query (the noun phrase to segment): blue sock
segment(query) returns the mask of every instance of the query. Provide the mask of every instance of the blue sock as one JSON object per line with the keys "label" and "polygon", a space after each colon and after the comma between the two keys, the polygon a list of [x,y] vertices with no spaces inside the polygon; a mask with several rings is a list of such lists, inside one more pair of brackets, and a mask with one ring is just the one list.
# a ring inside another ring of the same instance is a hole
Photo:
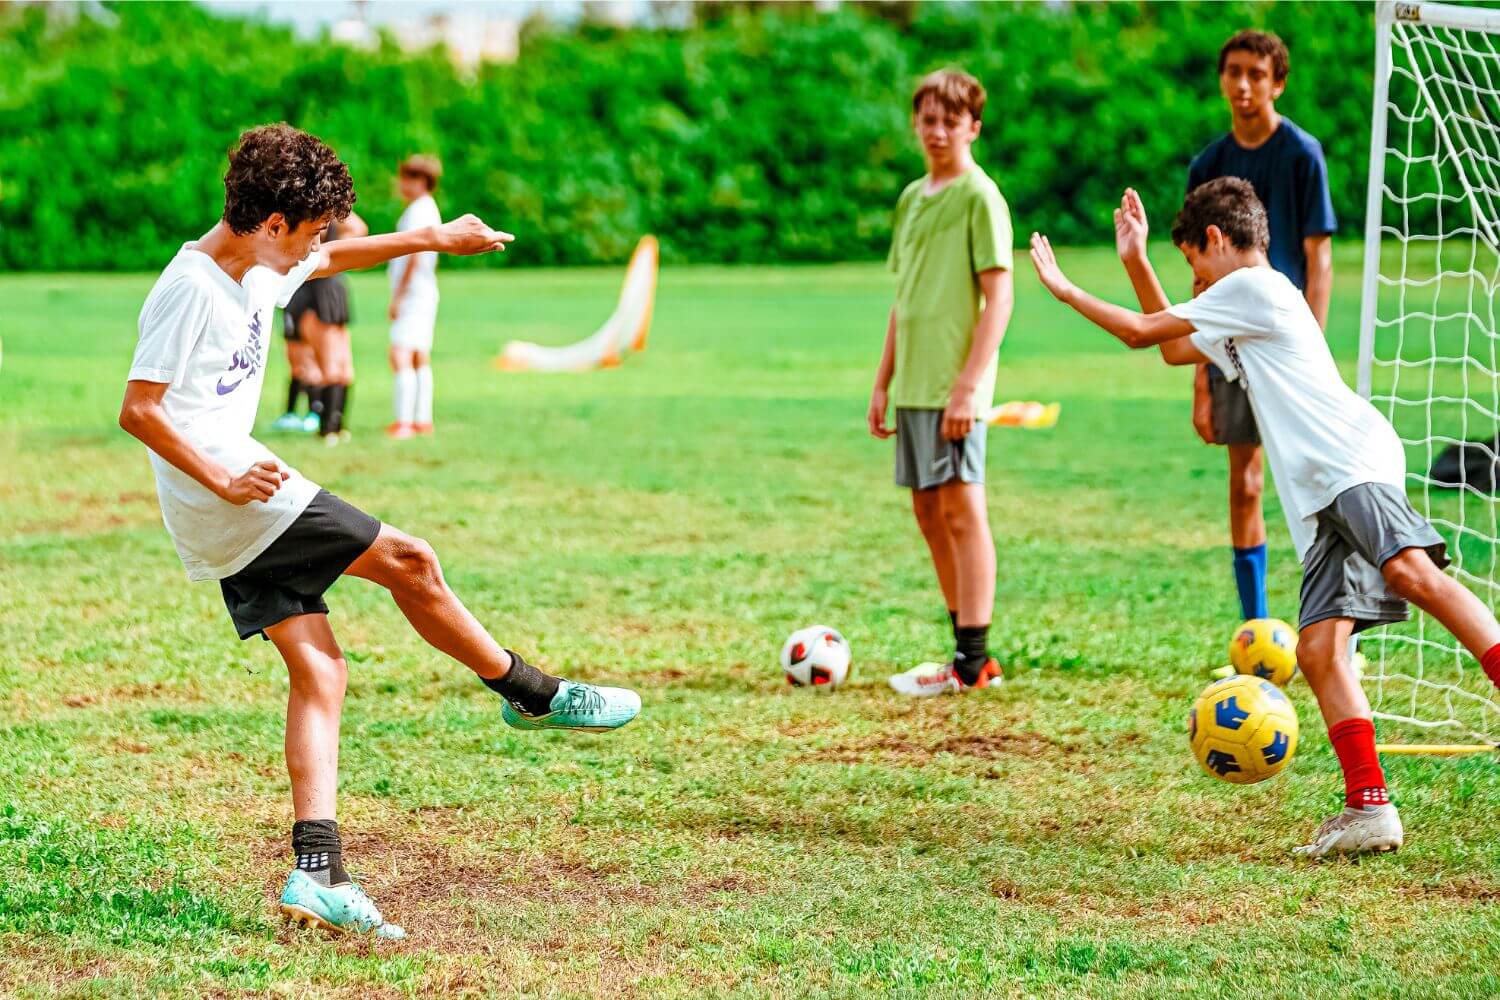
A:
{"label": "blue sock", "polygon": [[1233,566],[1243,619],[1268,618],[1266,590],[1266,569],[1267,565],[1266,544],[1233,549]]}

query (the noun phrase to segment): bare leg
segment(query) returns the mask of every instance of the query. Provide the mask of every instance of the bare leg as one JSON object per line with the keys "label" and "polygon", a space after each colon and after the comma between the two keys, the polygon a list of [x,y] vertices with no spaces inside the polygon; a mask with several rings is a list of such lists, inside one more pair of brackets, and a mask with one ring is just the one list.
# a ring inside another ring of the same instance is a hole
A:
{"label": "bare leg", "polygon": [[1297,664],[1315,696],[1325,721],[1329,727],[1350,718],[1372,719],[1371,707],[1349,662],[1349,642],[1353,629],[1353,620],[1335,617],[1312,624],[1301,630],[1297,648]]}
{"label": "bare leg", "polygon": [[341,711],[347,683],[347,666],[324,613],[294,616],[265,630],[287,665],[290,680],[285,741],[285,756],[292,789],[294,812],[296,820],[335,819]]}
{"label": "bare leg", "polygon": [[376,541],[345,571],[349,575],[369,579],[390,591],[399,608],[421,637],[435,648],[469,667],[481,678],[493,680],[505,676],[511,665],[510,657],[493,639],[446,584],[437,558],[430,544],[383,523]]}
{"label": "bare leg", "polygon": [[1229,496],[1230,526],[1232,545],[1237,548],[1248,548],[1264,544],[1267,538],[1262,506],[1264,479],[1261,447],[1254,445],[1229,445]]}
{"label": "bare leg", "polygon": [[312,346],[307,341],[287,341],[287,348],[289,365],[292,371],[292,375],[305,385],[315,387],[323,384],[323,376],[318,364],[316,354]]}
{"label": "bare leg", "polygon": [[1478,659],[1500,641],[1500,626],[1487,606],[1460,583],[1439,570],[1425,550],[1408,547],[1382,565],[1382,574],[1391,589],[1436,619]]}
{"label": "bare leg", "polygon": [[955,480],[937,488],[953,548],[957,597],[958,625],[963,626],[989,625],[993,614],[995,590],[996,556],[988,519],[984,484],[963,483]]}
{"label": "bare leg", "polygon": [[938,489],[914,490],[912,494],[913,510],[923,537],[928,547],[946,605],[951,610],[958,610],[958,590],[953,543],[943,511],[942,500]]}

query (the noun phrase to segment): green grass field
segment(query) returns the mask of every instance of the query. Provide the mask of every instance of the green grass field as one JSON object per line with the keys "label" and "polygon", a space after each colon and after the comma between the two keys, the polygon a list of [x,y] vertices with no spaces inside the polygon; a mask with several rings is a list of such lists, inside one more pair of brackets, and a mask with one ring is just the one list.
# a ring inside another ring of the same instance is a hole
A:
{"label": "green grass field", "polygon": [[[343,738],[341,817],[352,867],[411,940],[378,946],[292,933],[274,922],[272,902],[288,866],[289,799],[280,755],[286,676],[268,643],[235,641],[216,587],[188,585],[161,526],[146,458],[114,421],[149,276],[0,276],[0,839],[0,996],[244,996],[977,997],[1482,997],[1500,995],[1500,766],[1490,759],[1386,761],[1410,837],[1398,856],[1309,867],[1288,854],[1338,802],[1339,772],[1306,685],[1293,685],[1303,741],[1289,774],[1243,789],[1204,778],[1187,752],[1183,713],[1218,664],[1236,617],[1225,526],[1224,454],[1199,445],[1188,420],[1189,374],[1124,350],[1047,299],[1026,268],[1002,361],[1000,397],[1062,401],[1057,429],[992,431],[989,494],[1000,568],[995,644],[1010,669],[1004,690],[917,704],[895,699],[885,674],[946,653],[947,621],[904,495],[890,485],[890,447],[864,434],[864,408],[891,288],[877,266],[816,268],[664,270],[650,349],[618,370],[575,376],[500,376],[487,363],[508,336],[559,343],[589,332],[612,305],[618,272],[457,272],[446,277],[436,370],[438,437],[388,443],[382,276],[357,277],[355,444],[339,449],[268,435],[283,458],[372,513],[430,539],[456,589],[499,637],[561,673],[637,686],[646,701],[641,720],[608,738],[508,732],[493,694],[415,638],[385,594],[357,580],[338,584],[329,601],[353,668]],[[814,621],[842,628],[856,651],[852,684],[832,693],[788,689],[774,660],[785,634]],[[1359,274],[1354,256],[1340,259],[1332,343],[1352,377]],[[1271,505],[1273,612],[1295,618],[1298,572],[1278,507]],[[1126,287],[1107,250],[1064,252],[1074,276],[1125,302]],[[286,365],[271,368],[261,426],[278,412]],[[1187,285],[1173,261],[1168,288]]]}

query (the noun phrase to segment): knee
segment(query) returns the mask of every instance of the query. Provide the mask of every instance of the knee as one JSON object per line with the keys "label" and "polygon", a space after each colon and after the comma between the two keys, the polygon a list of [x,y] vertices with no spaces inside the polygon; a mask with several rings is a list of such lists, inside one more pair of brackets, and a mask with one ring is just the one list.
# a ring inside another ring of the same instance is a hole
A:
{"label": "knee", "polygon": [[1248,504],[1257,503],[1261,500],[1264,489],[1264,474],[1261,468],[1252,465],[1236,470],[1230,478],[1230,491],[1232,501],[1238,504]]}
{"label": "knee", "polygon": [[389,558],[393,565],[395,579],[401,582],[406,590],[416,593],[430,593],[442,590],[443,580],[439,560],[431,545],[422,539],[410,536],[402,536],[392,542]]}
{"label": "knee", "polygon": [[289,676],[291,687],[302,697],[325,703],[342,702],[347,686],[348,672],[346,660],[341,655],[336,657],[320,656],[311,660],[302,660]]}
{"label": "knee", "polygon": [[1311,682],[1315,682],[1325,676],[1336,661],[1338,651],[1334,649],[1335,643],[1327,637],[1322,635],[1309,636],[1303,635],[1299,637],[1296,649],[1297,667]]}
{"label": "knee", "polygon": [[1408,549],[1387,561],[1382,568],[1382,574],[1389,588],[1402,597],[1420,604],[1432,596],[1436,583],[1434,577],[1440,575],[1434,566],[1420,550]]}
{"label": "knee", "polygon": [[913,490],[913,508],[916,519],[924,533],[945,530],[946,524],[940,498],[935,490]]}
{"label": "knee", "polygon": [[412,351],[413,366],[417,368],[429,367],[430,363],[430,353],[425,351]]}

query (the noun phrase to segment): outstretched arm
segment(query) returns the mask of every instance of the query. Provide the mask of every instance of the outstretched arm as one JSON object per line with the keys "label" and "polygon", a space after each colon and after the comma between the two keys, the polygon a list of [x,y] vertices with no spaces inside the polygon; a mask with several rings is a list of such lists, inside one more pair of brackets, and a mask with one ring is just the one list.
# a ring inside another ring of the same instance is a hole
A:
{"label": "outstretched arm", "polygon": [[459,255],[473,255],[505,249],[505,244],[515,239],[512,234],[492,229],[476,216],[469,214],[442,225],[360,238],[341,239],[324,245],[322,249],[326,261],[310,277],[325,277],[345,271],[370,268],[407,254],[429,251]]}
{"label": "outstretched arm", "polygon": [[1062,272],[1047,238],[1038,233],[1032,233],[1030,254],[1039,277],[1043,284],[1057,299],[1073,308],[1086,318],[1133,349],[1147,347],[1186,336],[1194,331],[1191,324],[1164,311],[1144,315],[1098,299],[1072,283]]}
{"label": "outstretched arm", "polygon": [[1121,200],[1121,207],[1114,212],[1117,252],[1131,282],[1142,311],[1148,314],[1160,312],[1168,308],[1170,303],[1148,259],[1147,250],[1148,225],[1143,203],[1134,188],[1127,188]]}

